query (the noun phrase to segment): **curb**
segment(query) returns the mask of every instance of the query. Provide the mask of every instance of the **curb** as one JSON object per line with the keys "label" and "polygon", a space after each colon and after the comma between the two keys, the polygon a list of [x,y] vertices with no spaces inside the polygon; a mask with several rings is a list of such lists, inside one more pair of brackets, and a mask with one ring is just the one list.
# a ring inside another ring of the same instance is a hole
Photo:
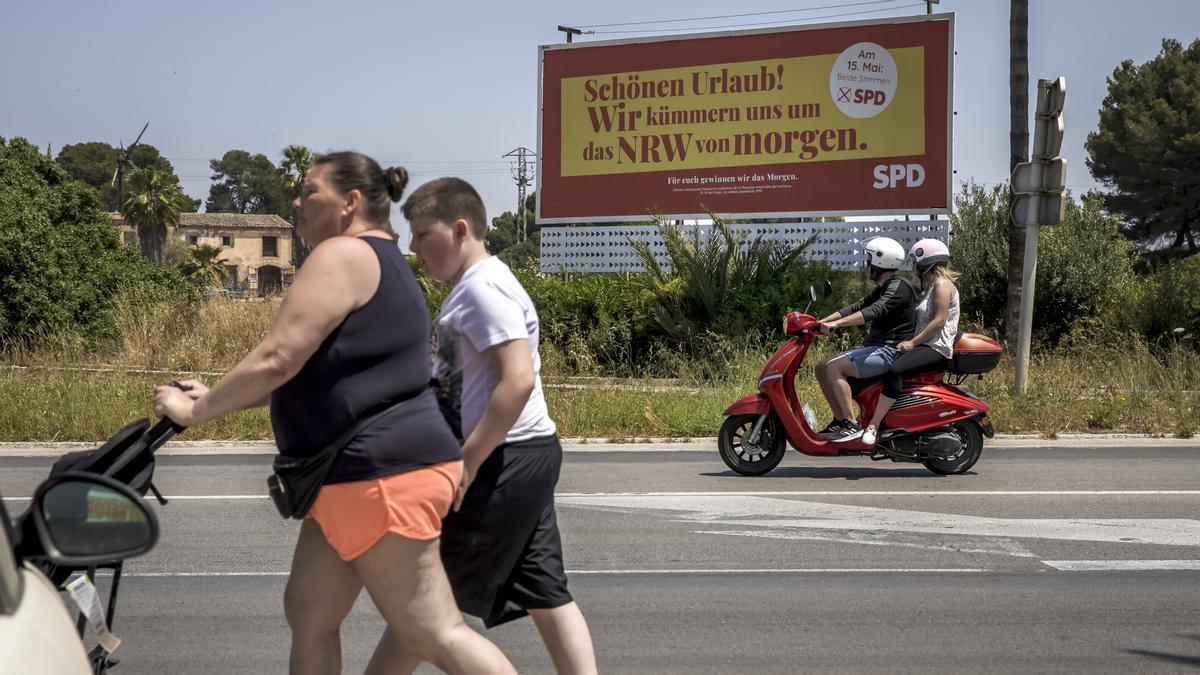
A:
{"label": "curb", "polygon": [[[987,441],[985,448],[1200,448],[1200,437],[1184,438],[1160,437],[1136,434],[1061,434],[1052,440],[1035,434],[1006,434]],[[628,452],[716,452],[717,437],[581,437],[561,439],[564,451],[574,453]],[[182,440],[166,444],[157,454],[165,456],[180,455],[215,455],[232,454],[275,455],[275,442],[267,440],[238,441]],[[103,441],[90,442],[0,442],[0,457],[55,457],[69,451],[98,447]]]}

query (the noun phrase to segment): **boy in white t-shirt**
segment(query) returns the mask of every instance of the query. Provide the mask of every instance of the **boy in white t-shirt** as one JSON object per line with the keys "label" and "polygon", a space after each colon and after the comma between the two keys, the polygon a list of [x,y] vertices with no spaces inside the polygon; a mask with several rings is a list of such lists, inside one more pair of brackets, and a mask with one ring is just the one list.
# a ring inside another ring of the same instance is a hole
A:
{"label": "boy in white t-shirt", "polygon": [[483,202],[471,185],[457,178],[440,178],[417,188],[401,207],[413,233],[410,247],[431,277],[454,284],[435,322],[436,345],[433,372],[445,416],[463,439],[464,472],[454,511],[443,521],[442,558],[461,610],[482,618],[487,628],[531,614],[559,673],[596,673],[595,657],[587,623],[567,589],[553,496],[563,458],[554,423],[547,413],[540,380],[539,323],[533,302],[506,264],[488,253],[484,244],[487,222]]}

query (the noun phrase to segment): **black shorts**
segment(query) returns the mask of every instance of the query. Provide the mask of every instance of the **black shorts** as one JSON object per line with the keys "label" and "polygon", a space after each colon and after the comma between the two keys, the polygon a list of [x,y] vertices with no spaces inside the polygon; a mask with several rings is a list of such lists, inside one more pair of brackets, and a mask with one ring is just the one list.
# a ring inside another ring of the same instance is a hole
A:
{"label": "black shorts", "polygon": [[525,616],[528,609],[552,609],[572,602],[564,569],[561,542],[554,509],[554,493],[562,463],[562,448],[556,435],[500,445],[481,466],[458,512],[452,512],[444,519],[441,546],[442,559],[460,610],[480,618],[488,628]]}

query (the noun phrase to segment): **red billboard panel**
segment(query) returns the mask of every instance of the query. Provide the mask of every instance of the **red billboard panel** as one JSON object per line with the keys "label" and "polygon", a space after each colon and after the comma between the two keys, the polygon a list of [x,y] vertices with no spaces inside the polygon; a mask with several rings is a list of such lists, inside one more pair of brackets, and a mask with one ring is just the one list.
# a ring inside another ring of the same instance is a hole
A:
{"label": "red billboard panel", "polygon": [[953,19],[949,14],[876,21],[664,38],[541,46],[539,63],[538,223],[646,220],[654,214],[678,218],[703,217],[707,211],[734,217],[793,217],[817,215],[949,213],[951,193],[951,102]]}

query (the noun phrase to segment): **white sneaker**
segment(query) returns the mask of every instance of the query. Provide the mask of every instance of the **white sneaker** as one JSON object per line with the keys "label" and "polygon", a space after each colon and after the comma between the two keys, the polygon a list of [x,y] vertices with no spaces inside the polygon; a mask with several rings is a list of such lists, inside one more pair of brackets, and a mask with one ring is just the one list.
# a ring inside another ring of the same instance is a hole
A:
{"label": "white sneaker", "polygon": [[868,425],[862,434],[861,439],[863,444],[873,447],[876,443],[878,430],[875,425]]}

